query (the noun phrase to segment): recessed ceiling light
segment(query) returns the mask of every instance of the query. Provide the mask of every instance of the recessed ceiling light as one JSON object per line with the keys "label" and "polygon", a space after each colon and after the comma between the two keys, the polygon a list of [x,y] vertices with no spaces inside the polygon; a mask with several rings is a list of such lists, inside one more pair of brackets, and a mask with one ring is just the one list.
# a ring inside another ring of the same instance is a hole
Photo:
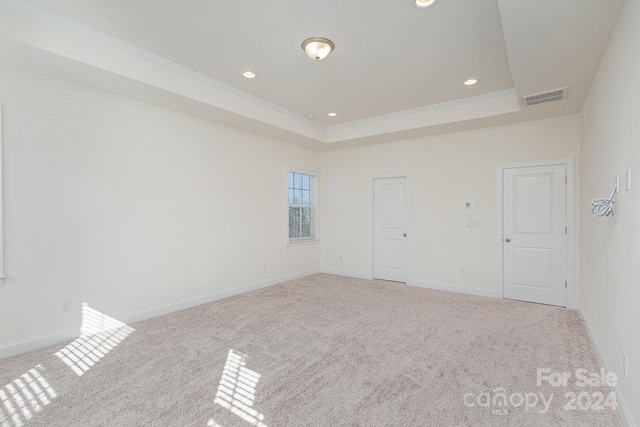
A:
{"label": "recessed ceiling light", "polygon": [[336,117],[337,115],[337,113],[335,112],[330,112],[329,111],[328,116],[332,117]]}
{"label": "recessed ceiling light", "polygon": [[416,8],[424,9],[432,6],[438,1],[436,0],[413,0],[413,3]]}
{"label": "recessed ceiling light", "polygon": [[475,79],[472,78],[465,81],[464,80],[464,84],[468,86],[476,84],[478,81],[479,80]]}
{"label": "recessed ceiling light", "polygon": [[252,79],[256,77],[256,74],[254,72],[250,71],[246,71],[242,73],[245,78]]}

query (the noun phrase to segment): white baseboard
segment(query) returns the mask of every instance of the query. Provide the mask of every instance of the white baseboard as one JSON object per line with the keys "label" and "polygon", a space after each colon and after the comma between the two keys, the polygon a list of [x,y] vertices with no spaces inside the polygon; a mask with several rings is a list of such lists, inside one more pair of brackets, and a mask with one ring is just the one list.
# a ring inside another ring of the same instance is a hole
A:
{"label": "white baseboard", "polygon": [[368,280],[372,280],[372,276],[364,273],[344,271],[340,270],[326,269],[323,268],[321,271],[322,273],[335,275],[348,277],[361,279]]}
{"label": "white baseboard", "polygon": [[80,328],[75,328],[62,331],[45,334],[17,341],[0,346],[0,359],[18,355],[27,352],[35,350],[52,345],[74,340],[80,335]]}
{"label": "white baseboard", "polygon": [[131,314],[118,319],[124,323],[128,324],[171,313],[177,311],[233,296],[255,290],[279,284],[288,281],[308,276],[319,273],[320,269],[307,272],[284,276],[260,282],[256,282],[239,287],[177,302],[167,305],[157,307],[140,312]]}
{"label": "white baseboard", "polygon": [[[148,319],[217,300],[282,283],[288,281],[308,276],[319,273],[320,269],[306,272],[284,276],[260,282],[256,282],[235,288],[177,302],[170,304],[149,309],[116,319],[126,324]],[[76,328],[37,336],[10,343],[0,346],[0,359],[17,355],[30,351],[36,350],[47,346],[71,341],[79,337],[80,333],[80,327]]]}
{"label": "white baseboard", "polygon": [[[602,367],[604,367],[607,372],[616,372],[611,366],[595,340],[590,327],[590,323],[588,319],[585,315],[580,306],[578,306],[578,312],[580,317],[584,322],[590,339],[600,363]],[[616,385],[613,389],[616,395],[616,400],[618,404],[618,412],[620,415],[624,426],[627,427],[638,427],[637,426],[633,419],[628,406],[618,385]]]}
{"label": "white baseboard", "polygon": [[495,298],[503,298],[497,291],[493,290],[462,286],[460,285],[433,282],[417,280],[410,280],[407,285],[418,287],[452,292],[477,296],[481,296]]}

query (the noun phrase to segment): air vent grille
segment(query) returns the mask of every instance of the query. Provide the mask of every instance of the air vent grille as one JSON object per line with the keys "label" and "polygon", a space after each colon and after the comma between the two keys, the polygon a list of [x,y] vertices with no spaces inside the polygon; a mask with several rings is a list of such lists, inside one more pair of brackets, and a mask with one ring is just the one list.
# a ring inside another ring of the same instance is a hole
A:
{"label": "air vent grille", "polygon": [[523,101],[525,106],[530,106],[538,104],[561,100],[565,99],[567,87],[563,87],[549,91],[530,95],[523,96]]}

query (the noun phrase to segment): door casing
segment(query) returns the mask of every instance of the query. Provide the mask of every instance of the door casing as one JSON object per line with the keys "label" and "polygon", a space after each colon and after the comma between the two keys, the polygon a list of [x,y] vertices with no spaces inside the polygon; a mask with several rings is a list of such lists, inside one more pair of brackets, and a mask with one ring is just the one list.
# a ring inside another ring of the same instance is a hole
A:
{"label": "door casing", "polygon": [[406,214],[406,230],[407,236],[405,239],[405,250],[406,258],[405,263],[406,283],[410,284],[410,239],[411,235],[410,231],[411,193],[411,186],[409,174],[404,174],[400,173],[398,174],[384,175],[371,177],[370,182],[370,224],[370,266],[369,270],[371,279],[375,278],[375,197],[375,185],[377,180],[404,178],[406,186],[406,200],[405,204]]}
{"label": "door casing", "polygon": [[573,158],[562,158],[558,159],[553,159],[502,164],[498,165],[497,170],[496,188],[497,199],[497,218],[496,257],[498,261],[497,269],[498,273],[498,280],[497,287],[499,295],[504,299],[504,245],[503,241],[504,209],[503,190],[504,186],[503,179],[505,169],[557,165],[565,165],[567,177],[566,196],[566,212],[565,210],[567,229],[566,262],[567,294],[566,292],[566,307],[570,309],[577,309],[577,301],[575,277],[575,171]]}

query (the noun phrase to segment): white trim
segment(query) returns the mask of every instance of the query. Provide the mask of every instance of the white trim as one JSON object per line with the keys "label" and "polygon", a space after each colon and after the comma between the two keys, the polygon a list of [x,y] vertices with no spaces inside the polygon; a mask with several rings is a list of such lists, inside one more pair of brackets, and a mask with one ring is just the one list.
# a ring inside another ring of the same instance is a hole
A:
{"label": "white trim", "polygon": [[62,331],[39,335],[29,338],[17,341],[0,346],[0,359],[14,356],[31,351],[40,349],[52,345],[58,344],[76,339],[80,334],[80,327],[76,328],[68,329]]}
{"label": "white trim", "polygon": [[375,184],[376,180],[401,178],[405,179],[406,187],[406,237],[405,241],[406,249],[405,271],[406,279],[405,283],[409,283],[411,279],[411,263],[410,244],[411,234],[410,230],[411,194],[411,182],[409,173],[396,174],[373,176],[369,179],[371,184],[369,210],[369,229],[371,230],[369,243],[370,253],[369,267],[370,275],[370,279],[375,279],[375,223],[374,219],[375,209]]}
{"label": "white trim", "polygon": [[310,169],[293,165],[287,165],[287,172],[291,172],[310,175],[317,177],[318,175],[317,171],[313,170],[315,169]]}
{"label": "white trim", "polygon": [[[37,34],[26,30],[22,31],[11,28],[4,36],[16,42],[84,64],[140,84],[177,94],[197,103],[198,108],[203,103],[225,113],[231,112],[251,121],[241,120],[253,128],[264,129],[264,124],[268,124],[268,131],[261,131],[266,136],[288,132],[292,141],[300,141],[300,145],[312,145],[317,148],[340,142],[386,134],[389,141],[395,140],[392,134],[413,130],[423,130],[438,125],[482,118],[521,111],[520,101],[514,88],[464,98],[328,126],[307,118],[303,115],[243,91],[91,28],[22,0],[0,0],[0,7],[9,9],[18,13],[28,21],[28,26],[38,27]],[[50,40],[52,35],[68,42],[46,43],[41,40]],[[173,107],[178,111],[189,114],[189,105]],[[125,59],[106,64],[104,58],[116,57]],[[94,86],[99,88],[105,86],[95,81]],[[75,45],[69,47],[69,39]],[[143,97],[149,104],[149,97]],[[223,115],[214,114],[219,118]]]}
{"label": "white trim", "polygon": [[[636,427],[636,424],[633,419],[628,405],[625,400],[618,384],[613,389],[616,396],[616,401],[618,404],[618,412],[625,427]],[[603,353],[598,346],[596,341],[593,335],[587,318],[582,310],[582,307],[578,306],[578,313],[580,317],[584,322],[589,338],[601,365],[608,372],[616,372],[611,367]]]}
{"label": "white trim", "polygon": [[453,284],[417,280],[408,281],[408,285],[416,287],[445,291],[462,294],[486,297],[502,299],[502,294],[496,290],[469,287]]}
{"label": "white trim", "polygon": [[321,273],[334,275],[348,277],[361,279],[368,280],[373,280],[372,276],[369,274],[357,272],[352,272],[340,270],[326,269],[324,267],[321,271]]}
{"label": "white trim", "polygon": [[[286,205],[285,212],[285,247],[292,247],[301,246],[318,243],[320,239],[318,215],[319,215],[318,202],[318,188],[319,182],[318,173],[314,170],[302,167],[295,166],[287,164],[285,174],[285,193],[284,191]],[[297,238],[291,239],[289,235],[289,210],[288,187],[288,175],[290,172],[308,175],[314,178],[311,187],[313,200],[312,206],[312,228],[313,236],[306,238]]]}
{"label": "white trim", "polygon": [[[259,289],[275,285],[319,273],[319,270],[311,270],[311,271],[283,276],[264,281],[251,283],[246,285],[193,298],[178,301],[167,305],[159,306],[124,316],[116,319],[124,323],[128,324],[160,316],[188,308]],[[0,346],[0,359],[39,349],[51,345],[58,344],[76,339],[80,334],[80,327],[52,333],[40,335]]]}
{"label": "white trim", "polygon": [[303,246],[307,245],[318,244],[320,241],[320,239],[316,237],[316,238],[303,239],[297,240],[293,240],[286,243],[286,246],[289,247]]}
{"label": "white trim", "polygon": [[577,309],[578,306],[577,289],[575,277],[575,225],[575,163],[574,158],[562,158],[558,159],[552,159],[499,164],[496,170],[497,178],[496,183],[497,199],[497,245],[498,281],[497,286],[498,292],[504,299],[504,293],[503,244],[502,240],[503,224],[503,173],[504,169],[544,166],[559,165],[564,165],[566,169],[567,182],[566,187],[566,210],[565,214],[566,225],[568,229],[567,234],[567,254],[566,276],[567,280],[566,299],[566,308],[573,309]]}
{"label": "white trim", "polygon": [[2,105],[0,105],[0,287],[2,287],[4,283],[4,279],[6,278],[4,271],[4,232],[3,197],[4,192],[3,181],[3,137],[2,139],[3,131],[3,114]]}
{"label": "white trim", "polygon": [[519,112],[521,108],[515,89],[511,88],[486,94],[469,97],[392,113],[328,126],[325,142],[330,144],[355,139],[416,129],[422,129],[444,124],[499,115],[501,114]]}
{"label": "white trim", "polygon": [[419,115],[424,113],[447,109],[453,107],[465,106],[471,104],[480,104],[487,101],[495,99],[501,99],[507,97],[515,97],[517,100],[516,89],[510,88],[484,94],[467,97],[430,105],[390,113],[333,125],[327,128],[334,130],[339,130],[353,126],[368,125],[382,121],[403,118],[408,115]]}
{"label": "white trim", "polygon": [[259,282],[255,282],[235,288],[181,301],[167,305],[153,308],[140,312],[128,315],[119,320],[127,324],[167,314],[188,308],[244,293],[271,286],[319,273],[321,270],[312,270],[306,272],[279,277]]}
{"label": "white trim", "polygon": [[120,53],[127,54],[165,69],[229,94],[254,103],[260,104],[272,110],[302,122],[308,122],[310,126],[323,127],[316,122],[310,121],[300,114],[270,102],[198,72],[128,43],[64,17],[24,1],[18,0],[0,0],[0,5],[42,22],[73,33],[79,37],[84,36],[92,41],[113,49]]}

